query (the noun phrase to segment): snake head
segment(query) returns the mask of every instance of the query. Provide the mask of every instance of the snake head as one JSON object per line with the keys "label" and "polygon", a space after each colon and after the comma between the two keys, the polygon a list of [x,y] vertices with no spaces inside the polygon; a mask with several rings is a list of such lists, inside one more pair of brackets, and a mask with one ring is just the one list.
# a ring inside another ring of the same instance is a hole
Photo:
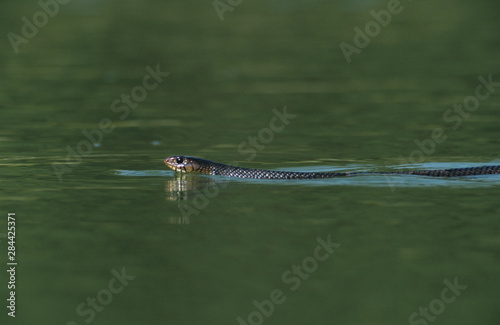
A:
{"label": "snake head", "polygon": [[196,160],[190,157],[182,156],[172,156],[164,159],[164,161],[167,166],[175,171],[183,173],[187,173],[195,171],[199,169],[200,167]]}

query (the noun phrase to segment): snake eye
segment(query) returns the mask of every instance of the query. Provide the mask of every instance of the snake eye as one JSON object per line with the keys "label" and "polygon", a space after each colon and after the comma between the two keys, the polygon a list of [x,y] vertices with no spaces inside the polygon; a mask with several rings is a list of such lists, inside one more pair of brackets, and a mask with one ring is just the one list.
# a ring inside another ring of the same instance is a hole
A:
{"label": "snake eye", "polygon": [[183,160],[183,158],[179,157],[177,157],[176,161],[178,164],[182,164]]}

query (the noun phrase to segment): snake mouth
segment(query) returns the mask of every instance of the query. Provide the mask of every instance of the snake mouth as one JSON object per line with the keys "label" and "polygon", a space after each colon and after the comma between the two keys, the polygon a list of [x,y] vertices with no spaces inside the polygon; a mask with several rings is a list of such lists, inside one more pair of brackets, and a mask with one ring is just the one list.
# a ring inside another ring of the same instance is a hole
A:
{"label": "snake mouth", "polygon": [[164,164],[165,162],[166,166],[172,169],[177,172],[186,173],[192,172],[195,171],[194,165],[192,160],[188,157],[184,156],[172,156],[164,159]]}
{"label": "snake mouth", "polygon": [[185,168],[183,164],[178,164],[176,161],[176,157],[169,157],[164,159],[164,164],[165,162],[166,166],[178,172],[185,172]]}
{"label": "snake mouth", "polygon": [[175,170],[174,171],[183,173],[200,172],[202,173],[202,167],[200,164],[201,159],[192,157],[184,156],[172,156],[164,159],[164,162],[168,168]]}

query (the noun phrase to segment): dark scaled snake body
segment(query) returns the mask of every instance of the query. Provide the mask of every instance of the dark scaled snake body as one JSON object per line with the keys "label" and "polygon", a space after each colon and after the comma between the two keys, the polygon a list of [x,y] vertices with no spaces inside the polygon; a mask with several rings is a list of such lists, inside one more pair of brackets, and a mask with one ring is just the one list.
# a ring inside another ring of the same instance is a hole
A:
{"label": "dark scaled snake body", "polygon": [[164,162],[169,168],[182,173],[188,173],[193,172],[208,175],[215,175],[242,178],[263,179],[313,179],[330,178],[363,175],[413,175],[437,177],[453,177],[483,175],[494,174],[500,174],[500,165],[459,168],[446,169],[426,170],[395,171],[391,172],[301,172],[279,171],[244,168],[222,164],[199,158],[184,156],[173,156],[165,159]]}

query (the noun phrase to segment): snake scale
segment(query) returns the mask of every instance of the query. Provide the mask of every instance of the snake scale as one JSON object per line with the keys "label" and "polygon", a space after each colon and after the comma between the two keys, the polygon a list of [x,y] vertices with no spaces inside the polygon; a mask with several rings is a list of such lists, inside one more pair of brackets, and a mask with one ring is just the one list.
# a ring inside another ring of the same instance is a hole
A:
{"label": "snake scale", "polygon": [[165,159],[164,162],[170,168],[178,172],[185,173],[193,172],[208,175],[215,175],[242,178],[263,179],[313,179],[330,178],[363,175],[415,175],[437,177],[453,177],[483,175],[494,174],[500,174],[500,165],[459,168],[446,169],[426,170],[395,171],[391,172],[303,172],[277,171],[245,168],[227,165],[195,157],[181,156],[173,156]]}

